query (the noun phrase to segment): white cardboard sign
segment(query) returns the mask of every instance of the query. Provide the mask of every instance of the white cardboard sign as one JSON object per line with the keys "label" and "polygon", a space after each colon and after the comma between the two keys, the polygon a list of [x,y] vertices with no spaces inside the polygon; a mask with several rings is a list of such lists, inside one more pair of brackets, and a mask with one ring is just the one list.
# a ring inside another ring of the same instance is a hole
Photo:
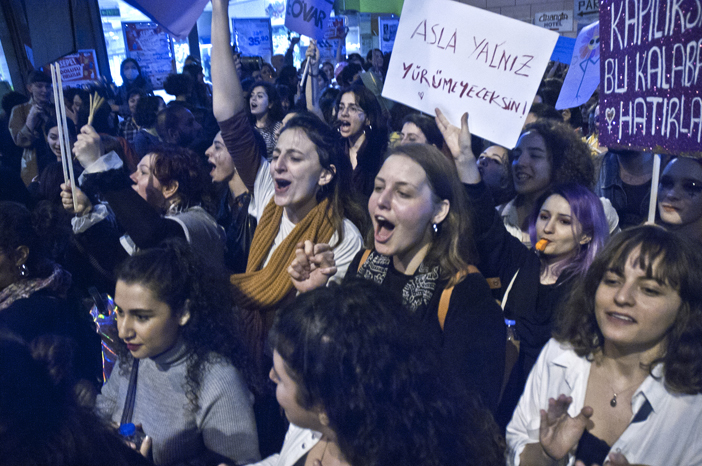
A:
{"label": "white cardboard sign", "polygon": [[558,34],[539,27],[450,0],[405,0],[382,96],[433,115],[437,107],[442,110],[453,124],[460,125],[460,116],[467,111],[470,116],[470,129],[474,134],[509,148],[515,146],[541,79],[558,38]]}

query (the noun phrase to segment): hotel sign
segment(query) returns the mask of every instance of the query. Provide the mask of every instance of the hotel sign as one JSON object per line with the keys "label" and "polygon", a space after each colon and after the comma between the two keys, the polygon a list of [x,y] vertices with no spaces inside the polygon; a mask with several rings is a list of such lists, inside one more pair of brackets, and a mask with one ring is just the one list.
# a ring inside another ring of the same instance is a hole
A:
{"label": "hotel sign", "polygon": [[535,14],[534,20],[534,24],[541,27],[554,31],[563,32],[569,32],[573,31],[573,10],[560,10],[562,11],[540,12]]}

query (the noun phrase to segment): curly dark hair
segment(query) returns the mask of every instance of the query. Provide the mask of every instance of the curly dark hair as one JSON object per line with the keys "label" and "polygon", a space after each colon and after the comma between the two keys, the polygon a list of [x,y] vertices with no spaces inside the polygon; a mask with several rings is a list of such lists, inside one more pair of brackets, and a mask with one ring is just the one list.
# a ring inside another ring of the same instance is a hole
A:
{"label": "curly dark hair", "polygon": [[[256,87],[262,87],[265,89],[270,107],[268,111],[268,122],[271,123],[281,121],[284,116],[284,112],[282,106],[281,98],[276,86],[268,82],[259,80],[253,83],[247,95],[247,103],[250,99],[251,95]],[[250,112],[250,106],[246,106],[251,122],[255,123],[255,119]]]}
{"label": "curly dark hair", "polygon": [[184,95],[189,96],[192,92],[195,81],[191,75],[183,73],[180,74],[172,73],[167,76],[163,84],[164,89],[169,95],[178,96]]}
{"label": "curly dark hair", "polygon": [[25,264],[28,272],[27,278],[43,278],[49,276],[53,270],[53,266],[49,258],[49,250],[55,242],[53,237],[58,236],[58,228],[54,228],[55,222],[47,221],[40,209],[34,212],[29,211],[25,206],[14,202],[0,201],[0,251],[14,261],[17,257],[17,247],[26,246],[29,251]]}
{"label": "curly dark hair", "polygon": [[[592,189],[595,179],[595,170],[588,146],[573,130],[570,126],[564,123],[546,119],[541,119],[526,126],[522,134],[530,131],[534,131],[543,137],[551,162],[551,185],[571,183],[576,183],[586,187]],[[510,160],[514,159],[513,151],[510,151]]]}
{"label": "curly dark hair", "polygon": [[181,206],[185,207],[199,204],[205,187],[209,184],[209,176],[205,181],[205,174],[201,166],[201,162],[197,155],[191,150],[177,146],[164,144],[153,148],[150,153],[154,155],[152,162],[152,170],[153,174],[163,186],[170,186],[174,181],[178,183],[177,195],[179,196]]}
{"label": "curly dark hair", "polygon": [[302,295],[278,312],[270,336],[272,345],[285,362],[287,371],[298,384],[298,400],[303,407],[320,409],[329,417],[329,426],[335,433],[341,451],[350,464],[370,466],[383,465],[504,465],[504,447],[495,424],[490,415],[475,398],[450,388],[439,370],[438,353],[427,340],[419,321],[407,314],[400,302],[393,299],[380,286],[361,279],[352,279],[339,286],[323,287]]}
{"label": "curly dark hair", "polygon": [[560,341],[570,343],[578,356],[591,358],[595,353],[603,351],[604,337],[597,324],[595,312],[595,294],[606,272],[610,270],[623,275],[625,265],[633,252],[638,254],[638,265],[645,273],[647,277],[668,285],[678,292],[682,303],[674,323],[668,331],[664,353],[651,363],[649,370],[661,363],[667,389],[673,392],[691,394],[702,394],[702,286],[702,268],[702,255],[697,247],[675,234],[656,226],[640,226],[617,234],[597,257],[583,279],[578,282],[560,317],[554,337]]}
{"label": "curly dark hair", "polygon": [[[206,266],[185,241],[180,239],[169,239],[157,247],[142,251],[124,261],[116,271],[117,280],[129,284],[136,283],[151,290],[157,299],[167,304],[175,312],[188,307],[190,318],[186,325],[180,328],[180,336],[190,351],[187,360],[185,388],[192,409],[196,411],[199,407],[199,392],[204,372],[208,369],[208,363],[223,360],[233,365],[243,376],[253,393],[259,393],[262,383],[253,368],[250,356],[243,340],[239,315],[232,307],[229,284],[225,276]],[[128,371],[133,359],[124,342],[117,338],[115,346],[121,370]]]}
{"label": "curly dark hair", "polygon": [[139,127],[152,128],[156,125],[157,117],[161,100],[159,97],[151,96],[147,96],[141,98],[137,104],[135,113],[133,116],[134,121]]}
{"label": "curly dark hair", "polygon": [[4,374],[21,374],[20,377],[0,377],[0,432],[0,450],[3,454],[2,464],[23,465],[51,465],[60,466],[96,464],[115,466],[138,464],[138,454],[125,445],[114,430],[101,420],[92,409],[80,405],[75,397],[71,359],[75,344],[64,337],[46,335],[33,340],[31,348],[17,336],[0,327],[0,372]]}

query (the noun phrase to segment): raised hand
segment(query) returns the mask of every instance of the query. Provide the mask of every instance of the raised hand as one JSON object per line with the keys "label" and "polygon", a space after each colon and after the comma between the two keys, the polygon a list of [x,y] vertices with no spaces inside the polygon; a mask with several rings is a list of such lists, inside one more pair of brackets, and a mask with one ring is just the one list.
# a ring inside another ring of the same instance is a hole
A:
{"label": "raised hand", "polygon": [[435,109],[436,115],[435,120],[453,157],[458,158],[461,154],[468,155],[473,155],[471,143],[471,134],[468,127],[468,114],[464,113],[461,118],[461,128],[459,128],[449,122],[445,115],[437,108]]}
{"label": "raised hand", "polygon": [[295,287],[299,292],[306,292],[326,285],[330,277],[336,273],[337,269],[335,265],[333,249],[327,244],[323,243],[314,244],[308,240],[303,243],[298,243],[296,249],[296,257],[288,268],[288,272]]}
{"label": "raised hand", "polygon": [[[88,197],[77,187],[72,188],[70,181],[66,181],[68,182],[61,184],[61,191],[60,195],[63,207],[68,212],[78,216],[82,216],[88,213],[92,210],[92,204]],[[72,193],[75,193],[76,199],[77,210],[74,209],[74,205],[72,199]]]}
{"label": "raised hand", "polygon": [[567,455],[579,441],[584,431],[590,422],[590,418],[593,414],[593,408],[585,406],[574,419],[566,412],[572,402],[572,398],[562,394],[557,399],[549,398],[548,410],[541,410],[541,420],[539,438],[543,450],[551,459],[558,461]]}
{"label": "raised hand", "polygon": [[313,70],[318,66],[320,55],[317,45],[316,40],[312,39],[311,40],[306,52],[306,57],[308,61],[310,69]]}
{"label": "raised hand", "polygon": [[84,168],[86,168],[101,157],[103,153],[102,143],[99,134],[95,131],[93,127],[89,125],[84,125],[77,136],[77,140],[73,148],[73,152],[78,160]]}
{"label": "raised hand", "polygon": [[34,103],[31,107],[25,122],[26,126],[31,130],[35,130],[34,129],[39,122],[40,116],[43,112],[42,108],[38,103]]}
{"label": "raised hand", "polygon": [[437,125],[443,136],[447,146],[453,157],[460,178],[462,182],[470,184],[478,183],[481,179],[480,173],[478,170],[475,156],[472,151],[471,136],[468,124],[468,114],[464,113],[461,118],[461,128],[459,128],[449,122],[445,115],[437,108],[435,109],[436,115],[435,120]]}

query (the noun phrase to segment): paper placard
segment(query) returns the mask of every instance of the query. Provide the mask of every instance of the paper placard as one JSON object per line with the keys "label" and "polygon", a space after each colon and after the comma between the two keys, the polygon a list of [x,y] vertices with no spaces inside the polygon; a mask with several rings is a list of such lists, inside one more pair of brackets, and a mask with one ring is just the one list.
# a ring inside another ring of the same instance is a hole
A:
{"label": "paper placard", "polygon": [[459,125],[461,115],[467,111],[470,115],[470,129],[474,134],[509,148],[515,146],[530,107],[558,37],[557,33],[477,8],[449,0],[406,0],[404,5],[382,96],[433,115],[436,107],[440,108],[454,125]]}
{"label": "paper placard", "polygon": [[609,147],[621,147],[667,153],[702,155],[702,49],[700,41],[702,36],[702,7],[698,0],[683,0],[672,2],[653,0],[634,9],[625,0],[603,0],[601,4],[600,21],[602,27],[600,105],[600,144]]}
{"label": "paper placard", "polygon": [[270,20],[269,18],[232,18],[232,29],[238,49],[243,56],[261,56],[266,62],[270,63],[272,54],[272,38]]}
{"label": "paper placard", "polygon": [[334,0],[287,0],[286,6],[285,27],[300,34],[316,39],[324,39],[326,19],[330,17],[330,13],[333,7]]}
{"label": "paper placard", "polygon": [[169,74],[175,72],[173,54],[169,35],[164,28],[156,23],[148,22],[122,22],[125,38],[126,50],[128,57],[136,59],[140,66],[143,74],[151,80],[154,90],[163,89],[163,83]]}
{"label": "paper placard", "polygon": [[577,107],[588,101],[600,83],[600,49],[599,45],[600,39],[600,33],[599,22],[595,22],[582,29],[576,40],[569,69],[562,87],[555,107],[559,110]]}
{"label": "paper placard", "polygon": [[89,84],[99,78],[99,74],[95,50],[80,50],[78,53],[67,55],[58,60],[61,68],[61,78],[64,86],[77,87],[85,84]]}

